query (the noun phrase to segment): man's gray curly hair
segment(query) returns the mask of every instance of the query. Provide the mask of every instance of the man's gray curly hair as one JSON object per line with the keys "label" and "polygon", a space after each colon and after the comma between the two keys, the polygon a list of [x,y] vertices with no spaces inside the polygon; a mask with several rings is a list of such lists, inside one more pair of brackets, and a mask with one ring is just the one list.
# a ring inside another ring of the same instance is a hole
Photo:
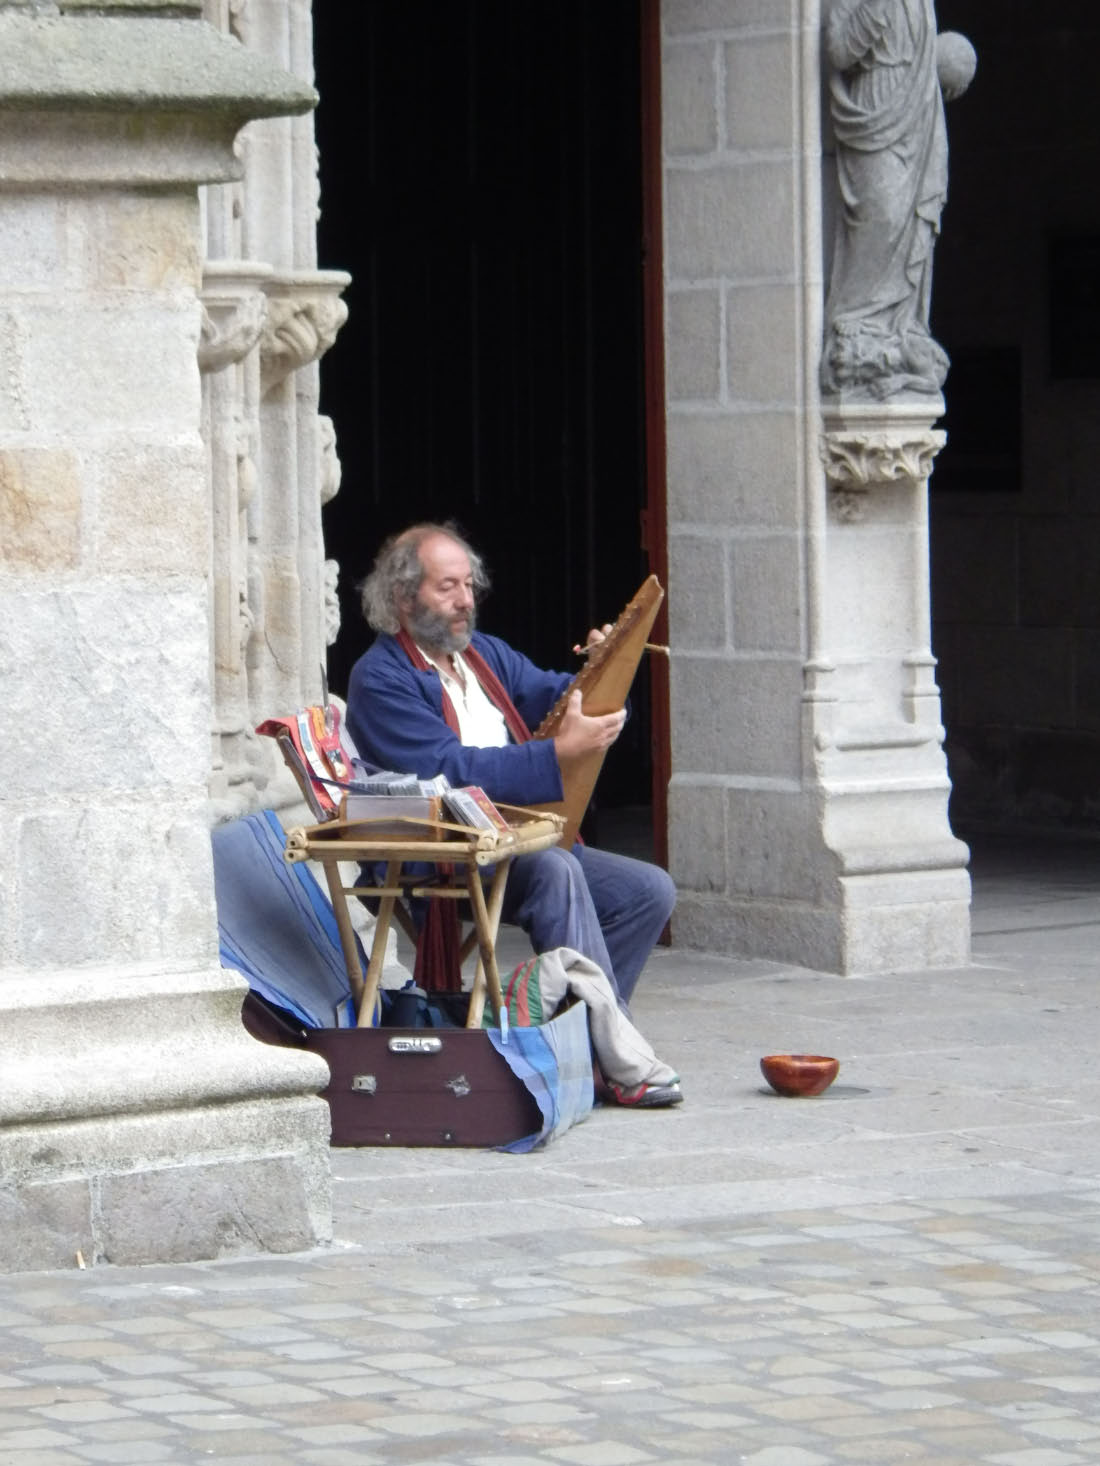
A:
{"label": "man's gray curly hair", "polygon": [[482,558],[468,543],[454,524],[449,521],[441,524],[429,523],[417,524],[386,539],[379,550],[370,572],[360,585],[362,612],[368,624],[377,632],[396,634],[400,627],[398,607],[414,599],[423,580],[424,570],[419,558],[420,545],[432,535],[443,535],[459,545],[468,555],[473,576],[475,595],[479,598],[489,589],[489,578]]}

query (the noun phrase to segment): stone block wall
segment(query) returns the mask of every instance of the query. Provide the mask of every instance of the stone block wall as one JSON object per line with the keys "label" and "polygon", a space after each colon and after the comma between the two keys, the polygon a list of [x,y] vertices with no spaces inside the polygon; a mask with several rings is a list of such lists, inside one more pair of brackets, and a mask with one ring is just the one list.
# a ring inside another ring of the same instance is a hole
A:
{"label": "stone block wall", "polygon": [[[776,871],[801,863],[793,850],[776,860],[774,839],[748,840],[745,832],[779,816],[768,791],[782,791],[790,805],[800,802],[802,757],[799,709],[809,637],[805,591],[805,287],[814,256],[804,237],[802,161],[792,146],[792,127],[803,106],[802,41],[788,4],[689,4],[663,5],[669,581],[674,767],[670,798],[672,868],[684,889],[723,896],[727,909],[752,901],[759,892],[793,889]],[[689,895],[676,930],[678,938],[720,907]],[[781,821],[800,823],[789,807]]]}
{"label": "stone block wall", "polygon": [[[214,953],[213,933],[194,914],[203,908],[208,861],[189,825],[206,800],[207,625],[201,609],[209,543],[209,516],[198,421],[197,201],[136,197],[120,190],[84,198],[23,194],[0,210],[0,287],[10,351],[6,363],[10,423],[0,455],[5,551],[0,632],[10,733],[1,753],[10,837],[1,842],[20,919],[0,933],[0,951],[17,964],[100,962],[115,954],[134,960],[208,961]],[[31,279],[18,280],[18,261],[28,259],[28,233],[36,239]],[[54,790],[81,804],[79,831],[74,833],[71,806],[58,807]],[[106,910],[99,895],[105,878],[121,893]],[[153,369],[141,342],[163,342]],[[73,919],[57,921],[58,892]]]}
{"label": "stone block wall", "polygon": [[947,786],[929,640],[926,479],[934,449],[934,410],[823,404],[817,386],[834,182],[822,126],[821,7],[813,0],[665,0],[663,19],[668,527],[673,769],[669,798],[671,866],[681,891],[673,940],[848,972],[965,961],[969,938],[966,851],[946,827]]}

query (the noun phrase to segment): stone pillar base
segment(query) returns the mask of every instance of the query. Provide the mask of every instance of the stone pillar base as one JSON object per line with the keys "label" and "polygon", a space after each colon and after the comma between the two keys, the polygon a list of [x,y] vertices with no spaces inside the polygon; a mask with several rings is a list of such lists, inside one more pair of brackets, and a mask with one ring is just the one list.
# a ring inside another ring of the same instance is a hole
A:
{"label": "stone pillar base", "polygon": [[672,936],[677,945],[748,957],[758,957],[846,975],[967,966],[970,949],[968,847],[951,834],[946,817],[947,782],[931,768],[921,780],[909,768],[909,788],[897,782],[869,788],[870,778],[841,787],[838,780],[809,792],[690,784],[684,777],[672,781],[673,865],[680,886]]}
{"label": "stone pillar base", "polygon": [[728,897],[689,891],[680,893],[672,933],[677,945],[745,957],[757,957],[847,976],[968,966],[970,958],[969,878],[965,869],[899,875],[847,877],[837,882],[837,905],[813,905],[807,902]]}
{"label": "stone pillar base", "polygon": [[0,1108],[0,1272],[196,1260],[246,1253],[300,1251],[332,1239],[328,1106],[315,1093],[326,1081],[325,1065],[312,1054],[260,1044],[247,1033],[238,1017],[245,988],[235,976],[219,969],[172,975],[100,970],[83,972],[77,985],[73,971],[11,980],[0,986],[0,1020],[8,1040]]}
{"label": "stone pillar base", "polygon": [[176,1263],[255,1253],[300,1251],[331,1240],[330,1179],[326,1149],[329,1131],[328,1105],[315,1098],[286,1099],[5,1129],[0,1144],[0,1168],[7,1178],[0,1190],[0,1228],[4,1234],[3,1271],[30,1271],[110,1264]]}

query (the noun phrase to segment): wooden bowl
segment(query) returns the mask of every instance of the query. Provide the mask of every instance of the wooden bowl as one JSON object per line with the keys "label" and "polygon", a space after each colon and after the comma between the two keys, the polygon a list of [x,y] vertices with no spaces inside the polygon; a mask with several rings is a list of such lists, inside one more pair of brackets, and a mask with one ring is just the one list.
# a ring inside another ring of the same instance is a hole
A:
{"label": "wooden bowl", "polygon": [[824,1056],[801,1054],[773,1054],[760,1059],[760,1068],[769,1085],[780,1095],[790,1097],[806,1097],[819,1095],[827,1089],[835,1079],[839,1070],[839,1059]]}

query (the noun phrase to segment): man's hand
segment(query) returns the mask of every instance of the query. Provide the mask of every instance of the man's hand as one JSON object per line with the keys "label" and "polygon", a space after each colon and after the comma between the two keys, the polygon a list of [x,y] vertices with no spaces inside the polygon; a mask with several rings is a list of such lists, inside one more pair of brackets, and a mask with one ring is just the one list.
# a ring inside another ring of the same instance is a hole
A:
{"label": "man's hand", "polygon": [[585,715],[582,710],[582,693],[576,689],[569,698],[559,731],[553,740],[559,762],[595,751],[606,750],[619,736],[626,719],[625,710],[593,717]]}
{"label": "man's hand", "polygon": [[605,640],[613,629],[611,623],[605,623],[602,628],[592,628],[587,636],[585,645],[575,644],[573,648],[574,653],[578,655],[586,654],[594,645]]}

